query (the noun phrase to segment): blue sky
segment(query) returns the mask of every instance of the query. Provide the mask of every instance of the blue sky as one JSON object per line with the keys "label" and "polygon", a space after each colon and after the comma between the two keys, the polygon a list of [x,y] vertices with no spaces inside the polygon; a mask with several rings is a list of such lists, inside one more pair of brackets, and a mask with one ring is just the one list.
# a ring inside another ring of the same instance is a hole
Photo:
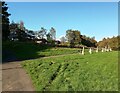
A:
{"label": "blue sky", "polygon": [[56,29],[57,33],[57,38],[59,38],[61,36],[66,34],[66,30],[71,29],[80,31],[82,35],[85,35],[91,37],[95,36],[95,39],[98,41],[105,37],[110,37],[119,35],[118,34],[118,3],[116,2],[78,2],[70,2],[55,2],[36,2],[32,3],[28,2],[11,2],[7,3],[9,7],[9,12],[11,13],[10,20],[10,21],[14,20],[15,22],[19,22],[21,19],[24,23],[26,28],[30,30],[39,31],[41,27],[47,28],[48,32],[50,28],[53,27]]}

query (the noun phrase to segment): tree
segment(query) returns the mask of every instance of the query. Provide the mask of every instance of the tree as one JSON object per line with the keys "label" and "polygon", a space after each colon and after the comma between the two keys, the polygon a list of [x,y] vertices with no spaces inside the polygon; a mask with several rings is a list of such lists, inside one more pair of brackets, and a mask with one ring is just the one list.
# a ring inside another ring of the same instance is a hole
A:
{"label": "tree", "polygon": [[56,40],[56,30],[52,27],[51,26],[50,32],[52,39],[52,40]]}
{"label": "tree", "polygon": [[30,30],[28,30],[28,33],[32,34],[30,35],[35,35],[34,31]]}
{"label": "tree", "polygon": [[0,1],[1,4],[2,2],[2,6],[0,8],[2,9],[2,13],[0,13],[0,16],[2,16],[2,40],[7,40],[10,33],[9,28],[9,18],[10,14],[7,12],[8,8],[6,3],[4,1]]}
{"label": "tree", "polygon": [[68,41],[69,42],[71,47],[72,47],[76,44],[80,44],[81,40],[80,35],[80,31],[76,30],[69,29],[71,30],[67,30],[66,33],[66,37]]}
{"label": "tree", "polygon": [[18,24],[16,24],[13,20],[12,22],[9,26],[9,32],[10,30],[9,39],[12,40],[13,40],[17,38],[17,36]]}
{"label": "tree", "polygon": [[23,21],[20,21],[19,25],[19,29],[24,31],[25,30],[24,23]]}
{"label": "tree", "polygon": [[81,40],[80,35],[81,34],[80,31],[76,30],[74,30],[75,36],[75,44],[80,44]]}
{"label": "tree", "polygon": [[47,39],[50,43],[52,41],[52,37],[50,33],[48,33],[49,34],[46,34]]}
{"label": "tree", "polygon": [[94,35],[91,39],[95,40],[95,36]]}
{"label": "tree", "polygon": [[18,37],[19,41],[23,41],[27,40],[27,35],[24,30],[18,29],[17,32]]}
{"label": "tree", "polygon": [[20,29],[20,24],[19,23],[15,23],[13,20],[12,22],[9,26],[10,33],[9,38],[12,39],[18,39],[20,41],[25,41],[27,37],[27,34],[26,34],[24,29],[21,29],[25,27],[24,26],[21,28]]}
{"label": "tree", "polygon": [[91,38],[84,35],[81,35],[81,44],[86,46],[89,47],[96,47],[97,41],[96,42],[95,37],[93,37]]}
{"label": "tree", "polygon": [[60,39],[63,44],[66,40],[66,39],[63,35]]}
{"label": "tree", "polygon": [[113,36],[112,38],[103,38],[103,40],[98,42],[98,46],[102,48],[102,47],[106,47],[105,46],[109,48],[109,47],[113,49],[114,50],[120,49],[120,43],[119,39],[120,41],[120,36],[115,36],[117,37]]}
{"label": "tree", "polygon": [[46,34],[47,30],[45,28],[41,27],[41,29],[38,34],[40,34],[38,36],[43,39]]}
{"label": "tree", "polygon": [[11,32],[15,32],[18,28],[18,24],[13,21],[12,22],[9,26],[10,33]]}

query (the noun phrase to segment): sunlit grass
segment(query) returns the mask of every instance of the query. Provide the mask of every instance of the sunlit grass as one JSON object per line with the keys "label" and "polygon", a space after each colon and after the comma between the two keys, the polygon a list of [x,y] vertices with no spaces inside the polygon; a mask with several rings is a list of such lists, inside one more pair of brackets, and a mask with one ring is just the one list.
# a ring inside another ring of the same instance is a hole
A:
{"label": "sunlit grass", "polygon": [[50,58],[44,58],[33,60],[26,61],[22,63],[23,66],[27,71],[30,75],[32,79],[34,85],[36,89],[36,90],[41,91],[101,91],[117,91],[118,89],[118,52],[114,51],[112,52],[106,52],[102,53],[102,52],[91,54],[81,55],[77,53],[77,54],[68,55]]}

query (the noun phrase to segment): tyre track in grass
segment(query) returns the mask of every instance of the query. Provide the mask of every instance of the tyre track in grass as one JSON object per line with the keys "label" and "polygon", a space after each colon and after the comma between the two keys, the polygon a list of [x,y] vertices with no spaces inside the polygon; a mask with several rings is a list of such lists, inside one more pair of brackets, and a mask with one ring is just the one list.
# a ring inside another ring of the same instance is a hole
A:
{"label": "tyre track in grass", "polygon": [[61,68],[61,64],[60,64],[57,69],[53,74],[50,79],[49,83],[43,88],[44,91],[48,90],[48,88],[56,78],[58,74],[59,73]]}
{"label": "tyre track in grass", "polygon": [[[67,82],[68,86],[68,91],[73,91],[74,90],[70,81],[71,80],[64,80]],[[63,74],[68,67],[70,65],[67,63],[64,64],[64,69],[62,70]]]}
{"label": "tyre track in grass", "polygon": [[[67,68],[69,65],[68,63],[64,64],[62,64],[64,65],[60,64],[57,69],[53,74],[51,77],[50,81],[49,82],[43,89],[45,91],[49,91],[49,87],[57,77],[59,75],[62,73],[64,73],[64,72]],[[73,91],[73,88],[71,84],[70,80],[67,80],[68,86],[68,90]],[[62,68],[63,68],[63,69],[62,70]]]}

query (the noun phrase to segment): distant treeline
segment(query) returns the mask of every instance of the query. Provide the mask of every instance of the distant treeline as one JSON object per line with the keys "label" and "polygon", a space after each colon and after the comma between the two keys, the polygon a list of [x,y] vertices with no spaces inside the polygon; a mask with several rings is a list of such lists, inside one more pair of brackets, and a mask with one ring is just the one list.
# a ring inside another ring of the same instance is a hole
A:
{"label": "distant treeline", "polygon": [[112,38],[103,38],[103,40],[98,42],[97,45],[98,47],[102,47],[100,48],[107,46],[105,47],[110,47],[114,50],[120,50],[120,36],[115,36],[117,37],[113,36]]}
{"label": "distant treeline", "polygon": [[81,35],[81,32],[77,30],[74,30],[70,29],[66,31],[66,39],[70,45],[70,47],[81,46],[83,45],[87,47],[96,47],[97,41],[96,42],[95,37],[92,37],[92,38],[85,35]]}

